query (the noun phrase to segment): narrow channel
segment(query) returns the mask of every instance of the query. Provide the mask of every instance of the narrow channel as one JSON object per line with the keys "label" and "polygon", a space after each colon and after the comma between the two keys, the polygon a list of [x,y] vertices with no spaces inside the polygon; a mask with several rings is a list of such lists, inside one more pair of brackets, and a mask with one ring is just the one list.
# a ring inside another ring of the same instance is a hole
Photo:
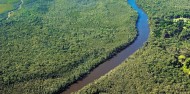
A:
{"label": "narrow channel", "polygon": [[101,64],[96,68],[89,73],[86,77],[81,80],[78,81],[70,86],[69,88],[62,92],[62,94],[70,94],[71,92],[75,92],[81,89],[88,84],[99,78],[107,73],[111,70],[113,69],[120,64],[136,51],[143,46],[143,45],[147,40],[149,36],[150,28],[149,30],[148,18],[147,14],[141,9],[136,5],[136,0],[127,0],[128,4],[136,11],[138,12],[138,19],[136,25],[138,32],[139,35],[138,36],[136,40],[129,46],[112,58],[105,62]]}

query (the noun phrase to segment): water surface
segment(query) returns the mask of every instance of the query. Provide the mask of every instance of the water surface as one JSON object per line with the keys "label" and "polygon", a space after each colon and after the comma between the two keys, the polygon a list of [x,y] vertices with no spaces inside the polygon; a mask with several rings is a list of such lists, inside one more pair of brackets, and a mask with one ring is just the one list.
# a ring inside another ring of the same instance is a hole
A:
{"label": "water surface", "polygon": [[69,88],[62,92],[62,94],[70,94],[71,92],[75,92],[79,90],[88,84],[99,78],[107,73],[111,70],[113,69],[124,61],[131,55],[136,51],[143,46],[143,44],[147,41],[149,34],[150,29],[149,31],[148,17],[146,13],[141,9],[137,6],[135,0],[128,0],[128,4],[136,11],[137,11],[139,16],[137,21],[136,25],[138,32],[139,36],[137,38],[131,45],[127,47],[115,56],[107,61],[101,64],[96,68],[89,73],[86,77],[81,80],[78,81],[70,86]]}

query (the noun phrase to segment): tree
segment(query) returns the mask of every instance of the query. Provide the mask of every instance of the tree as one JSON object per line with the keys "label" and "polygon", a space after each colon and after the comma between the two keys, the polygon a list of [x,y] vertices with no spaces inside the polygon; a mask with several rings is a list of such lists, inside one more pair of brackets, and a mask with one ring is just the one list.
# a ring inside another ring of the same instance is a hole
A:
{"label": "tree", "polygon": [[184,62],[186,58],[186,56],[182,55],[181,54],[178,58],[178,61],[183,64],[184,64]]}
{"label": "tree", "polygon": [[190,58],[187,58],[185,61],[185,63],[188,69],[190,68]]}

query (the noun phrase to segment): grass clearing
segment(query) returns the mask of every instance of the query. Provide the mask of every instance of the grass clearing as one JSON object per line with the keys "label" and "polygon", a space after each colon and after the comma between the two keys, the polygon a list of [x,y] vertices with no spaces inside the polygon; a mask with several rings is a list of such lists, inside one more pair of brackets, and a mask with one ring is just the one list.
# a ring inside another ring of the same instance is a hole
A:
{"label": "grass clearing", "polygon": [[11,4],[19,2],[21,0],[0,0],[0,4]]}
{"label": "grass clearing", "polygon": [[[20,0],[0,0],[0,20],[1,20],[7,17],[8,16],[10,16],[10,14],[7,14],[8,12],[17,8],[19,3],[20,3]],[[11,15],[13,15],[12,13]]]}
{"label": "grass clearing", "polygon": [[13,5],[11,4],[0,4],[0,14],[14,9]]}

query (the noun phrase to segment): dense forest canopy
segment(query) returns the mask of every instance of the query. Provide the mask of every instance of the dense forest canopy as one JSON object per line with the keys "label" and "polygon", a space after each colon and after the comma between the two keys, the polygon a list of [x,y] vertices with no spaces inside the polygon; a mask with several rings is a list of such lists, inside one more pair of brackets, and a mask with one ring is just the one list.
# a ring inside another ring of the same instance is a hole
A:
{"label": "dense forest canopy", "polygon": [[124,63],[106,75],[99,79],[93,83],[85,87],[77,93],[86,94],[98,93],[119,94],[125,93],[126,94],[132,94],[137,93],[142,94],[151,93],[156,94],[175,93],[179,93],[190,94],[190,79],[189,81],[190,64],[189,60],[190,54],[190,13],[189,0],[137,0],[138,5],[145,10],[149,17],[150,28],[151,30],[150,36],[148,41],[143,48],[142,48],[133,55]]}
{"label": "dense forest canopy", "polygon": [[[7,94],[25,93],[36,94],[57,92],[61,88],[65,88],[83,75],[89,72],[93,68],[119,51],[125,46],[129,45],[136,38],[137,34],[135,27],[137,16],[135,12],[130,8],[124,0],[23,0],[22,8],[14,11],[14,15],[8,19],[0,21],[0,92]],[[11,0],[5,0],[8,1],[14,1],[15,4],[21,1]],[[13,8],[5,10],[7,11],[14,10]],[[7,17],[7,12],[5,12],[6,15],[1,17]],[[8,3],[14,3],[12,2],[5,2]],[[1,3],[6,3],[2,1]]]}

